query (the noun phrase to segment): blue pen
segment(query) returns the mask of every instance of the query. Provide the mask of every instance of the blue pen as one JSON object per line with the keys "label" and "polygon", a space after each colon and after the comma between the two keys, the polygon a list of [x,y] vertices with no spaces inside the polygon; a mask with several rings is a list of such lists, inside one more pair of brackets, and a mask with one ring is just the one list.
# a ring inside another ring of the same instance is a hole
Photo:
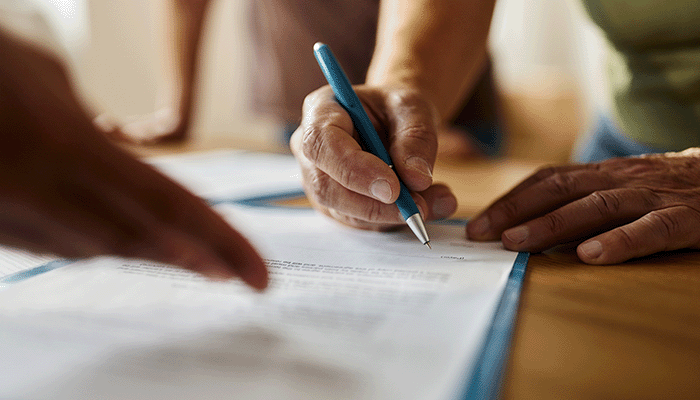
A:
{"label": "blue pen", "polygon": [[[315,43],[314,48],[314,54],[323,72],[335,95],[337,101],[349,114],[365,148],[372,154],[378,157],[394,169],[393,163],[383,144],[344,72],[328,46],[322,43]],[[431,248],[429,238],[419,211],[408,190],[400,180],[400,194],[395,203],[398,207],[407,224],[422,243]]]}

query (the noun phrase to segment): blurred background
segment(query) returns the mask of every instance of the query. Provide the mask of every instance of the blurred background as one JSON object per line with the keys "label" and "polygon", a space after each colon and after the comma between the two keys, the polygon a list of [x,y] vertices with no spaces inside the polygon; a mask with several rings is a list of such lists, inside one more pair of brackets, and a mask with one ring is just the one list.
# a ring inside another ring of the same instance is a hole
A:
{"label": "blurred background", "polygon": [[[490,40],[495,73],[509,135],[505,155],[544,162],[562,162],[568,159],[577,138],[586,132],[597,111],[608,107],[602,70],[604,50],[602,35],[588,18],[577,0],[498,0]],[[109,112],[121,119],[154,111],[159,70],[155,21],[160,11],[154,1],[110,0],[1,0],[0,6],[13,10],[1,17],[17,30],[29,32],[43,42],[42,37],[53,31],[56,38],[51,46],[63,54],[70,62],[74,77],[91,108],[97,112]],[[213,139],[238,135],[247,141],[262,144],[279,142],[279,131],[276,122],[249,112],[248,93],[251,50],[246,2],[241,0],[217,0],[209,12],[204,34],[197,96],[192,133],[194,137]]]}

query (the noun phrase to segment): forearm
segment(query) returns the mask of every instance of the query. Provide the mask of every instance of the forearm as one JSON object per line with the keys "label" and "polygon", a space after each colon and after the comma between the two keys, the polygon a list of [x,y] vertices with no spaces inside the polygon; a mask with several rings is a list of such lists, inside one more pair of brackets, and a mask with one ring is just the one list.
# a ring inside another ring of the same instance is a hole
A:
{"label": "forearm", "polygon": [[382,0],[380,10],[376,47],[368,73],[366,83],[372,85],[406,85],[417,89],[435,105],[442,121],[452,117],[471,90],[483,68],[486,57],[486,42],[495,0]]}
{"label": "forearm", "polygon": [[160,85],[159,102],[163,105],[174,106],[184,112],[188,112],[192,104],[200,44],[204,24],[205,14],[211,0],[160,0],[160,7],[164,18],[159,18],[157,22],[159,32],[158,37],[160,56],[162,64],[162,72]]}

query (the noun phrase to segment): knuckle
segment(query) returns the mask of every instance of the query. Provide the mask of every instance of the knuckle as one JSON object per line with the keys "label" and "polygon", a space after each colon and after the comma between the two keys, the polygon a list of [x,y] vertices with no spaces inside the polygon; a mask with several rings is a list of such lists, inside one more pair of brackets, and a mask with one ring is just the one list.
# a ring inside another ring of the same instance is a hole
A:
{"label": "knuckle", "polygon": [[327,86],[324,86],[306,95],[303,101],[302,105],[302,109],[306,112],[315,108],[319,104],[320,100],[327,91],[331,89]]}
{"label": "knuckle", "polygon": [[547,230],[553,234],[559,234],[565,232],[566,222],[561,213],[555,211],[547,214],[542,217],[541,220]]}
{"label": "knuckle", "polygon": [[401,134],[406,137],[413,139],[416,139],[428,142],[432,137],[432,135],[427,135],[425,134],[431,130],[431,126],[425,123],[421,122],[415,122],[410,125],[403,127]]}
{"label": "knuckle", "polygon": [[[358,172],[353,168],[340,168],[337,172],[337,178],[339,183],[344,187],[349,188],[353,182],[355,182],[360,178]],[[338,165],[353,165],[349,164],[354,160],[351,160],[352,156],[345,156],[339,160]]]}
{"label": "knuckle", "polygon": [[399,148],[404,148],[406,153],[417,154],[423,154],[423,156],[433,157],[437,149],[438,138],[437,135],[437,125],[434,120],[425,113],[416,110],[415,112],[411,111],[411,118],[402,118],[401,123],[395,123],[397,130],[395,135],[390,135],[388,140],[393,144],[401,142]]}
{"label": "knuckle", "polygon": [[436,124],[439,122],[438,113],[436,107],[415,89],[402,88],[393,90],[388,94],[387,99],[388,103],[394,108],[403,110],[404,112],[419,115],[425,115],[429,117],[431,123]]}
{"label": "knuckle", "polygon": [[304,97],[302,104],[302,109],[305,111],[309,110],[313,108],[317,100],[318,94],[317,92],[312,92]]}
{"label": "knuckle", "polygon": [[430,133],[434,131],[434,130],[431,126],[425,123],[416,122],[408,126],[402,127],[401,132],[398,134],[405,139],[410,139],[416,142],[415,145],[417,149],[431,149],[437,142],[436,135]]}
{"label": "knuckle", "polygon": [[613,239],[622,246],[623,249],[628,250],[634,249],[637,247],[636,242],[632,233],[630,233],[628,226],[623,226],[619,228],[612,231]]}
{"label": "knuckle", "polygon": [[506,200],[500,204],[500,212],[505,216],[506,220],[511,221],[518,220],[520,219],[519,212],[519,208],[517,204],[512,200]]}
{"label": "knuckle", "polygon": [[381,221],[383,216],[383,204],[377,201],[371,201],[370,206],[365,209],[365,213],[362,217],[367,221]]}
{"label": "knuckle", "polygon": [[556,170],[553,166],[550,166],[539,169],[532,177],[537,180],[542,180],[547,178],[555,174]]}
{"label": "knuckle", "polygon": [[318,160],[324,147],[324,136],[321,127],[314,125],[310,125],[304,129],[302,140],[302,152],[307,159],[314,161]]}
{"label": "knuckle", "polygon": [[618,193],[611,191],[596,191],[587,197],[586,201],[588,201],[599,213],[603,217],[608,217],[616,215],[620,211],[621,203]]}
{"label": "knuckle", "polygon": [[422,105],[424,101],[417,90],[408,88],[400,88],[390,92],[389,97],[390,102],[396,106],[405,107],[414,107],[418,105]]}
{"label": "knuckle", "polygon": [[654,209],[658,207],[663,201],[660,195],[655,191],[649,188],[638,188],[637,191],[639,192],[641,200],[643,203],[642,205],[648,209]]}
{"label": "knuckle", "polygon": [[653,211],[643,216],[643,221],[655,236],[667,239],[672,237],[679,233],[681,224],[676,218],[674,218],[667,213],[659,211]]}
{"label": "knuckle", "polygon": [[310,196],[314,198],[317,203],[323,206],[330,206],[333,198],[331,186],[331,178],[326,174],[317,170],[312,175],[307,184],[307,191]]}
{"label": "knuckle", "polygon": [[556,172],[550,176],[546,180],[548,185],[547,190],[553,195],[557,197],[563,197],[568,198],[576,192],[577,188],[577,180],[572,177],[568,174],[565,174]]}

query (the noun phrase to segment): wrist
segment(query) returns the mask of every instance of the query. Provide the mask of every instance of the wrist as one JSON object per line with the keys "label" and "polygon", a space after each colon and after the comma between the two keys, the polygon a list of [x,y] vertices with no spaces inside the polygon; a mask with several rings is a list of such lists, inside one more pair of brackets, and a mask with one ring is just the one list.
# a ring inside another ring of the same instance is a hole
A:
{"label": "wrist", "polygon": [[366,83],[371,86],[394,87],[401,87],[413,90],[419,93],[428,101],[435,106],[439,120],[444,123],[452,119],[473,89],[477,79],[486,67],[489,59],[484,51],[479,55],[472,55],[472,67],[467,71],[457,71],[453,68],[441,68],[424,64],[417,60],[395,55],[392,60],[374,60],[368,71]]}

